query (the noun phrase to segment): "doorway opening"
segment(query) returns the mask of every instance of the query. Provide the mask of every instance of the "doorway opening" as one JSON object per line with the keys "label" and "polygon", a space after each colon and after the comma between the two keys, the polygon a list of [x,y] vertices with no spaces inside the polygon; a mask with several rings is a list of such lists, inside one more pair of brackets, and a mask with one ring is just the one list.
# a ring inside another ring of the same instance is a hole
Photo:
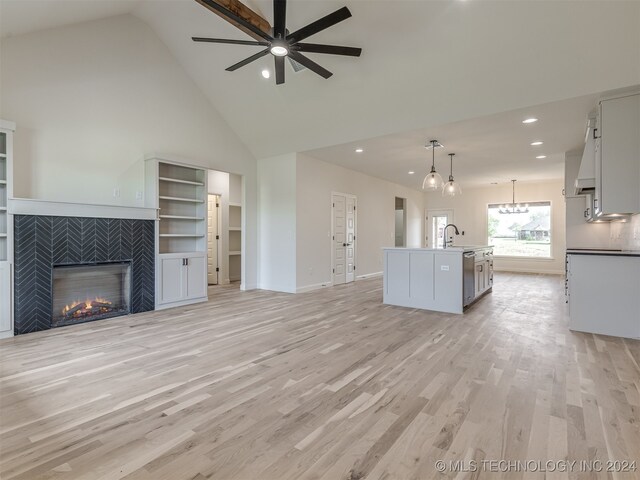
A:
{"label": "doorway opening", "polygon": [[444,229],[446,225],[453,222],[453,210],[427,210],[425,223],[426,227],[425,244],[428,248],[444,248],[445,237],[444,236]]}
{"label": "doorway opening", "polygon": [[333,285],[349,283],[355,281],[356,261],[356,231],[357,225],[356,216],[357,200],[354,195],[338,193],[332,193],[332,224],[331,241],[332,263],[332,275]]}
{"label": "doorway opening", "polygon": [[243,224],[243,176],[214,170],[208,170],[207,221],[207,284],[215,289],[214,285],[226,285],[233,284],[241,289],[243,260],[242,255],[244,237]]}
{"label": "doorway opening", "polygon": [[406,198],[395,197],[395,247],[406,247]]}

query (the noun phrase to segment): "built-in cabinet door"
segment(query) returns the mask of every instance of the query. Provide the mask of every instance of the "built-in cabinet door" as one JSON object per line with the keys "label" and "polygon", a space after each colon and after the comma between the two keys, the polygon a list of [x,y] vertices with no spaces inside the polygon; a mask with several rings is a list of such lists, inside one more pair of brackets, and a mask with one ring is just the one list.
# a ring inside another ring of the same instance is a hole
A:
{"label": "built-in cabinet door", "polygon": [[186,279],[186,299],[189,299],[203,297],[207,295],[207,284],[206,280],[207,272],[207,264],[205,256],[199,257],[191,257],[186,259],[185,271]]}
{"label": "built-in cabinet door", "polygon": [[475,262],[475,277],[476,293],[476,297],[484,291],[485,287],[485,262]]}
{"label": "built-in cabinet door", "polygon": [[0,332],[5,332],[12,330],[11,312],[12,314],[11,305],[11,264],[8,262],[0,262]]}
{"label": "built-in cabinet door", "polygon": [[168,257],[170,258],[161,258],[159,263],[160,265],[160,303],[164,304],[179,301],[184,299],[185,293],[184,271],[185,267],[183,258]]}

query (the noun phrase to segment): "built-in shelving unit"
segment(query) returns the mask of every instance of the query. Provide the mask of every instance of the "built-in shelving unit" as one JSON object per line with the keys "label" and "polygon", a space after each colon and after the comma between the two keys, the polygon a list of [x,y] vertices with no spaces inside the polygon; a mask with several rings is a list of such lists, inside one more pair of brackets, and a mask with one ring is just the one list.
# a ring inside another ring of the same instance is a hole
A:
{"label": "built-in shelving unit", "polygon": [[228,224],[228,247],[229,281],[237,281],[241,280],[242,246],[242,204],[238,201],[242,196],[242,180],[240,176],[229,174],[229,201]]}
{"label": "built-in shelving unit", "polygon": [[8,203],[13,194],[12,188],[13,168],[13,133],[15,129],[15,123],[0,120],[0,338],[8,337],[13,335],[13,313],[12,296],[13,274],[13,219],[8,210]]}
{"label": "built-in shelving unit", "polygon": [[207,254],[207,170],[185,164],[157,158],[146,159],[146,204],[158,209],[156,252],[157,256],[156,269],[156,308],[165,308],[207,300],[207,281],[206,276]]}
{"label": "built-in shelving unit", "polygon": [[199,252],[206,252],[206,244],[204,240],[206,233],[206,174],[205,170],[159,161],[157,165],[158,169],[158,190],[159,226],[158,230],[159,242],[159,254]]}

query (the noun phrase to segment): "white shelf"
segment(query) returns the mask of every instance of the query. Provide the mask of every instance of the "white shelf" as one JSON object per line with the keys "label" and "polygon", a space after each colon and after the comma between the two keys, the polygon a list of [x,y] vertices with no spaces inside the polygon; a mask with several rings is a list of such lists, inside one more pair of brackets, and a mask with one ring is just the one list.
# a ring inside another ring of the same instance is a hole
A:
{"label": "white shelf", "polygon": [[5,158],[7,157],[6,154],[2,153],[0,153],[0,158]]}
{"label": "white shelf", "polygon": [[160,219],[175,220],[187,220],[200,221],[204,221],[204,218],[195,216],[170,215],[160,215],[159,217]]}
{"label": "white shelf", "polygon": [[229,202],[229,207],[236,207],[241,208],[242,206],[241,204],[237,203]]}
{"label": "white shelf", "polygon": [[6,211],[7,209],[7,207],[0,207],[0,211]]}
{"label": "white shelf", "polygon": [[0,180],[0,185],[6,185],[7,183],[7,181],[5,180]]}
{"label": "white shelf", "polygon": [[7,234],[5,233],[0,233],[0,238],[7,238]]}
{"label": "white shelf", "polygon": [[159,177],[160,181],[190,185],[200,186],[204,186],[204,183],[202,182],[191,181],[178,179],[176,178],[163,177]]}
{"label": "white shelf", "polygon": [[241,255],[241,251],[229,251],[229,256],[234,256]]}
{"label": "white shelf", "polygon": [[191,203],[204,203],[204,201],[199,199],[194,199],[178,197],[163,196],[159,196],[159,200],[175,201]]}
{"label": "white shelf", "polygon": [[241,227],[229,227],[228,230],[231,231],[241,231]]}
{"label": "white shelf", "polygon": [[202,234],[159,234],[160,237],[169,238],[201,238],[205,236]]}

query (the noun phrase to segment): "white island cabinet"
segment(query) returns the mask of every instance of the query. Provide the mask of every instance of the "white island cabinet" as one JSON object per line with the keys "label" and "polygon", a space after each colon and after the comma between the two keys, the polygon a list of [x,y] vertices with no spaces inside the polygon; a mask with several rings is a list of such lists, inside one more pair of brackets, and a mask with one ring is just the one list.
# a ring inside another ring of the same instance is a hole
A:
{"label": "white island cabinet", "polygon": [[[463,313],[464,308],[484,294],[491,291],[493,275],[492,247],[483,246],[453,247],[445,249],[413,248],[384,248],[384,273],[383,302],[387,304],[415,308],[451,313]],[[477,289],[478,281],[477,270],[483,272],[481,289]]]}

